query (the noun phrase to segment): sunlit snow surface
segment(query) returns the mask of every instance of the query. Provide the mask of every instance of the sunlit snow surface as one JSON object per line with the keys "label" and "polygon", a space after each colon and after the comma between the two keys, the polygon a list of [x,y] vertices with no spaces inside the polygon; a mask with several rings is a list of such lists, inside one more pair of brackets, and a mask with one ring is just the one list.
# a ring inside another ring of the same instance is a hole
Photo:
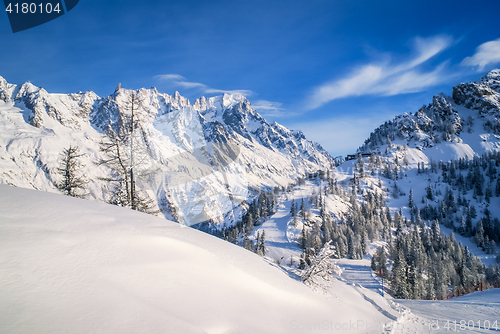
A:
{"label": "sunlit snow surface", "polygon": [[[313,324],[325,326],[355,323],[386,323],[391,321],[351,287],[337,280],[330,295],[315,292],[303,284],[289,277],[277,266],[246,250],[204,233],[155,217],[130,210],[91,201],[81,200],[55,194],[0,185],[0,333],[280,333],[309,332],[304,329]],[[366,332],[363,327],[351,327],[347,330],[329,330],[329,332]]]}
{"label": "sunlit snow surface", "polygon": [[[480,292],[475,292],[468,295],[443,301],[402,300],[398,300],[399,303],[411,309],[412,313],[421,317],[420,319],[408,314],[404,317],[407,321],[407,328],[412,328],[417,329],[422,333],[449,333],[453,332],[472,333],[498,333],[500,330],[500,289],[493,289]],[[424,321],[422,317],[426,317]]]}

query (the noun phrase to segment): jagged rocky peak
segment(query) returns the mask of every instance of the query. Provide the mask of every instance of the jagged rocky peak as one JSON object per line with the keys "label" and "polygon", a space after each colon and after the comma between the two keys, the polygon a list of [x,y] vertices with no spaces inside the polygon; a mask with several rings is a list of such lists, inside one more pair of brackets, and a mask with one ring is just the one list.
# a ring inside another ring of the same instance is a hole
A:
{"label": "jagged rocky peak", "polygon": [[8,88],[7,87],[8,83],[6,79],[1,76],[0,77],[0,90],[4,90]]}
{"label": "jagged rocky peak", "polygon": [[10,84],[6,81],[6,79],[0,76],[0,100],[6,102],[9,100],[10,100],[14,90],[16,89],[16,85]]}
{"label": "jagged rocky peak", "polygon": [[442,93],[437,95],[433,96],[433,101],[431,105],[429,105],[429,109],[430,108],[437,112],[441,112],[445,115],[450,115],[456,111],[453,110],[452,103],[452,99],[448,96]]}
{"label": "jagged rocky peak", "polygon": [[[189,99],[182,96],[181,95],[177,90],[174,94],[173,98],[171,101],[172,106],[174,106],[180,108],[190,106],[190,102]],[[165,95],[167,95],[166,93]]]}
{"label": "jagged rocky peak", "polygon": [[489,72],[476,82],[462,83],[453,88],[453,99],[455,103],[470,109],[477,109],[481,114],[490,113],[500,113],[500,70],[496,69]]}
{"label": "jagged rocky peak", "polygon": [[34,93],[39,91],[39,88],[29,82],[24,82],[19,88],[15,97],[14,98],[15,100],[24,98]]}
{"label": "jagged rocky peak", "polygon": [[87,91],[84,93],[80,93],[78,94],[80,97],[78,101],[79,105],[91,105],[97,100],[101,98],[94,92],[92,91]]}
{"label": "jagged rocky peak", "polygon": [[[469,134],[475,131],[479,131],[477,138],[483,138],[485,133],[500,134],[500,70],[493,70],[475,82],[461,83],[453,88],[453,93],[451,97],[444,94],[435,95],[431,104],[423,107],[415,114],[406,114],[397,116],[391,121],[387,122],[375,130],[360,148],[359,152],[370,152],[375,151],[395,140],[401,140],[407,145],[422,149],[432,147],[441,142],[458,143],[463,143],[463,135],[464,128]],[[473,129],[474,119],[478,120],[482,127]],[[498,144],[484,144],[480,146],[488,149]],[[477,143],[471,143],[473,147],[478,147]]]}
{"label": "jagged rocky peak", "polygon": [[229,93],[223,93],[223,95],[207,98],[203,96],[195,100],[193,107],[196,110],[201,112],[210,111],[218,111],[222,110],[227,109],[237,104],[244,103],[249,103],[245,96],[239,93],[227,94]]}
{"label": "jagged rocky peak", "polygon": [[239,93],[227,94],[229,93],[225,93],[221,96],[222,100],[222,106],[226,108],[227,108],[236,104],[242,103],[246,102],[249,103],[245,96]]}
{"label": "jagged rocky peak", "polygon": [[208,105],[206,97],[203,96],[197,99],[196,99],[193,105],[193,107],[194,109],[199,111],[200,110],[206,110]]}
{"label": "jagged rocky peak", "polygon": [[[67,94],[49,94],[44,89],[36,87],[30,83],[26,83],[15,89],[11,89],[9,93],[15,93],[17,102],[22,103],[33,112],[29,119],[31,125],[38,127],[46,126],[48,117],[55,119],[64,126],[78,128],[84,122],[88,122],[95,128],[103,132],[107,131],[108,126],[117,126],[120,122],[122,111],[127,110],[127,104],[132,93],[136,93],[148,115],[148,126],[154,127],[158,124],[164,124],[167,118],[171,122],[182,113],[182,108],[191,107],[190,101],[177,92],[172,95],[160,93],[154,88],[149,89],[143,88],[135,90],[126,89],[119,83],[113,93],[105,97],[100,97],[92,91]],[[321,161],[321,165],[328,164],[332,157],[317,144],[309,142],[300,131],[291,131],[276,123],[269,124],[252,106],[248,99],[240,93],[224,94],[208,98],[203,96],[196,100],[189,112],[191,117],[195,117],[199,122],[207,141],[216,142],[241,136],[238,140],[247,140],[255,144],[259,144],[275,152],[279,152],[294,157],[302,157],[309,161]],[[181,133],[190,126],[184,122],[168,126],[181,127],[175,131]],[[174,111],[181,111],[170,117],[164,118],[163,115],[169,114]],[[9,84],[2,81],[2,87],[8,87]],[[318,159],[310,158],[316,155],[320,155]]]}
{"label": "jagged rocky peak", "polygon": [[494,69],[489,72],[478,81],[478,82],[486,85],[500,93],[500,69]]}

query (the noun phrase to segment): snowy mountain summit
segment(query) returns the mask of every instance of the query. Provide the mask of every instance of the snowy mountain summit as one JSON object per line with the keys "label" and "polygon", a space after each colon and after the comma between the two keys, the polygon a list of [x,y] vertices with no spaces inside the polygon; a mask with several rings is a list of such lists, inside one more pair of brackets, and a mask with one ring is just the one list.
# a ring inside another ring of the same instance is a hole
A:
{"label": "snowy mountain summit", "polygon": [[422,107],[416,114],[406,113],[396,117],[391,121],[386,122],[374,131],[358,151],[363,153],[377,152],[389,154],[399,146],[407,146],[410,150],[415,149],[420,150],[411,156],[421,161],[429,158],[446,161],[451,159],[468,158],[490,151],[500,149],[500,69],[491,71],[475,82],[463,83],[454,87],[452,96],[441,94],[434,96],[432,103]]}
{"label": "snowy mountain summit", "polygon": [[[102,150],[102,142],[110,132],[119,135],[131,119],[135,121],[134,130],[139,134],[135,144],[140,142],[147,157],[141,160],[141,177],[136,184],[148,194],[158,208],[171,218],[167,212],[171,212],[178,221],[189,225],[209,221],[215,223],[238,220],[240,211],[237,205],[254,194],[256,189],[286,185],[298,176],[331,165],[334,161],[320,145],[308,141],[300,131],[292,131],[276,123],[270,123],[257,113],[248,100],[241,94],[227,94],[210,98],[202,97],[192,103],[177,92],[173,95],[159,93],[156,88],[133,90],[123,89],[120,84],[110,96],[100,97],[91,91],[68,94],[53,94],[28,82],[21,85],[10,84],[0,76],[0,183],[54,192],[61,176],[58,170],[62,151],[71,145],[78,146],[81,152],[81,169],[87,180],[89,197],[99,200],[108,200],[110,184],[106,179],[110,172],[108,166],[96,163],[106,158]],[[131,105],[132,96],[137,105]]]}

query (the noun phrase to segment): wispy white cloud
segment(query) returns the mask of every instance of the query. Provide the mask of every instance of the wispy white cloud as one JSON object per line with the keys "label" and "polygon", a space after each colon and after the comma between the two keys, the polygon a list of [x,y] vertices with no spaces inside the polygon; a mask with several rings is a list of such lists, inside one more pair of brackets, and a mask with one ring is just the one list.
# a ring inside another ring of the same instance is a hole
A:
{"label": "wispy white cloud", "polygon": [[250,90],[225,90],[209,88],[204,90],[204,93],[209,94],[213,94],[213,93],[217,94],[217,93],[236,94],[240,94],[246,96],[244,97],[248,97],[252,95],[254,93]]}
{"label": "wispy white cloud", "polygon": [[466,66],[470,66],[474,67],[477,66],[477,71],[482,71],[486,66],[495,64],[500,63],[500,37],[499,39],[487,42],[482,44],[476,48],[476,52],[473,56],[464,58],[461,63],[461,65]]}
{"label": "wispy white cloud", "polygon": [[376,62],[365,65],[354,71],[348,76],[344,78],[326,83],[314,89],[312,93],[306,100],[306,109],[310,110],[315,109],[333,100],[347,97],[367,95],[379,95],[388,96],[422,91],[426,88],[447,81],[448,77],[444,72],[445,64],[444,62],[431,72],[422,72],[418,67],[449,47],[453,41],[451,37],[442,35],[429,38],[415,38],[413,42],[414,49],[413,56],[407,61],[395,64],[389,61],[381,62]]}
{"label": "wispy white cloud", "polygon": [[282,107],[282,103],[278,102],[269,101],[263,100],[259,100],[257,101],[252,103],[252,105],[262,116],[267,117],[273,117],[277,118],[286,116],[290,116],[290,114],[286,109]]}
{"label": "wispy white cloud", "polygon": [[241,94],[245,96],[250,96],[254,93],[250,90],[225,90],[212,88],[204,84],[196,82],[190,82],[184,77],[178,74],[164,74],[155,76],[155,79],[167,82],[173,86],[182,88],[187,89],[197,89],[206,94],[215,94],[219,93],[236,94]]}

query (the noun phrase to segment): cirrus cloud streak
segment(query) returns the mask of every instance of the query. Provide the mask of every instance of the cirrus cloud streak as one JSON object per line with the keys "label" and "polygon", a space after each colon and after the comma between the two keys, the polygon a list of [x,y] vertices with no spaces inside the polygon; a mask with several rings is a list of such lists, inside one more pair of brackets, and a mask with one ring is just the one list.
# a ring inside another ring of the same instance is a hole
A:
{"label": "cirrus cloud streak", "polygon": [[250,96],[254,93],[250,90],[225,90],[212,88],[204,84],[196,82],[190,82],[184,77],[178,74],[165,74],[161,75],[158,75],[153,78],[161,81],[165,81],[172,85],[172,86],[179,87],[186,89],[196,89],[200,90],[203,94],[215,94],[219,93],[234,94],[241,94],[245,96]]}
{"label": "cirrus cloud streak", "polygon": [[431,71],[426,72],[419,69],[420,66],[450,46],[453,41],[451,37],[440,35],[429,38],[422,38],[418,37],[413,40],[414,54],[409,60],[396,64],[389,61],[372,63],[362,66],[344,78],[328,82],[314,89],[311,94],[306,100],[306,110],[315,109],[335,99],[366,95],[373,95],[390,96],[409,93],[420,92],[427,88],[444,82],[449,79],[445,71],[445,61]]}

